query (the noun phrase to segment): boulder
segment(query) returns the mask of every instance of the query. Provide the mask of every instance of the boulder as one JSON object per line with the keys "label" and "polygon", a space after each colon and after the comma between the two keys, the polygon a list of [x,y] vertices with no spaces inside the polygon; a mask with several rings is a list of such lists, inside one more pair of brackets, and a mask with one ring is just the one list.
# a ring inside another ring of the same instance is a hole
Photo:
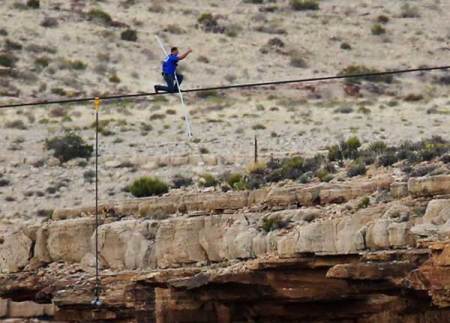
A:
{"label": "boulder", "polygon": [[425,214],[423,218],[424,223],[430,223],[436,225],[442,225],[450,220],[450,199],[439,199],[435,200],[431,200],[428,204]]}
{"label": "boulder", "polygon": [[[132,270],[137,269],[154,268],[156,265],[154,250],[154,243],[157,227],[153,221],[149,221],[127,220],[106,224],[99,227],[99,252],[102,264],[105,267],[119,270],[124,269],[128,269]],[[95,247],[95,236],[92,236],[91,247],[93,251]]]}
{"label": "boulder", "polygon": [[207,256],[199,241],[199,232],[204,226],[204,217],[198,217],[194,218],[186,218],[166,220],[161,222],[156,235],[156,240],[155,249],[158,268],[162,268],[175,267],[184,264],[188,264],[207,260]]}
{"label": "boulder", "polygon": [[[95,220],[91,218],[81,218],[79,219],[71,219],[53,222],[48,225],[48,231],[47,248],[51,260],[56,261],[80,262],[85,254],[90,251],[90,239],[95,230]],[[38,241],[37,243],[42,243],[42,241]]]}
{"label": "boulder", "polygon": [[24,233],[24,231],[19,228],[6,227],[5,229],[0,228],[0,273],[10,273],[17,272],[27,265],[31,255],[33,241]]}
{"label": "boulder", "polygon": [[416,196],[430,196],[444,194],[450,194],[450,175],[438,175],[436,176],[429,176],[409,179],[408,184],[408,191],[412,194]]}

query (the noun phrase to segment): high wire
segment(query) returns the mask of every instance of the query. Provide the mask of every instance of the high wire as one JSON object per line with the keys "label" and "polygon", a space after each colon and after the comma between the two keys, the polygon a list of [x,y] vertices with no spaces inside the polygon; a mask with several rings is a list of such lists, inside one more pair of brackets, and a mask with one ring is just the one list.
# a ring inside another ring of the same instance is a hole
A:
{"label": "high wire", "polygon": [[[438,70],[446,70],[450,69],[450,65],[445,66],[425,67],[410,69],[405,69],[379,72],[355,74],[340,75],[317,77],[298,79],[250,83],[239,84],[201,88],[197,88],[182,90],[181,93],[203,92],[207,91],[224,90],[243,88],[248,88],[275,85],[298,83],[316,82],[321,81],[342,79],[355,78],[363,78],[410,73],[417,72],[426,72]],[[74,103],[79,103],[95,101],[96,97],[104,101],[143,97],[149,97],[170,94],[166,92],[159,93],[153,92],[144,92],[142,93],[128,94],[105,96],[99,96],[79,98],[58,100],[52,100],[28,102],[0,105],[0,109],[1,109],[36,106],[43,105],[63,104]]]}

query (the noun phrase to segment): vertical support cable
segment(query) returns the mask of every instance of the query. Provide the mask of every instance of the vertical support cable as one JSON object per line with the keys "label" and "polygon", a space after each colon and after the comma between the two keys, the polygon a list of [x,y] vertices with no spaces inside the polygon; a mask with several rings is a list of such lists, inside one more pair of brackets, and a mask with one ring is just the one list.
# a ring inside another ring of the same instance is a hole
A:
{"label": "vertical support cable", "polygon": [[99,118],[100,100],[97,96],[94,102],[96,113],[96,121],[95,150],[95,267],[96,265],[95,274],[95,297],[91,304],[97,306],[101,306],[100,296],[100,292],[101,284],[99,274],[99,259],[98,236],[99,221],[98,198],[98,168],[99,130]]}
{"label": "vertical support cable", "polygon": [[255,133],[254,142],[254,163],[256,164],[258,161],[258,143],[256,134]]}

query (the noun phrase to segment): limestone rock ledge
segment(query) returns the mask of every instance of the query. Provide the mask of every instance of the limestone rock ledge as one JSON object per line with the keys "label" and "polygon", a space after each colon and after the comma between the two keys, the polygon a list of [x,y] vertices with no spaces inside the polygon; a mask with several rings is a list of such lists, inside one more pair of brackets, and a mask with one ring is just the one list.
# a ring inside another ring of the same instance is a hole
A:
{"label": "limestone rock ledge", "polygon": [[30,319],[69,322],[111,321],[116,322],[437,322],[450,322],[450,175],[410,179],[408,183],[397,183],[388,175],[338,184],[295,185],[267,188],[250,192],[215,192],[167,196],[106,204],[102,206],[101,223],[98,229],[103,305],[98,308],[92,307],[94,280],[93,276],[96,227],[91,208],[57,210],[51,220],[38,224],[0,224],[0,319]]}

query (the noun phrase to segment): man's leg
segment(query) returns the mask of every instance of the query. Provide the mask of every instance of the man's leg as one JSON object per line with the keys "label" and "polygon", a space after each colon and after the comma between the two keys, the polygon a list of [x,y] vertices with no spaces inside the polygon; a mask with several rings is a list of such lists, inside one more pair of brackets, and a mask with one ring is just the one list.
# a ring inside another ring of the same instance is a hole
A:
{"label": "man's leg", "polygon": [[166,78],[166,76],[167,75],[163,74],[164,79],[168,85],[168,86],[159,85],[155,85],[154,88],[155,92],[157,93],[161,91],[162,92],[170,92],[169,83]]}
{"label": "man's leg", "polygon": [[[178,81],[178,83],[181,87],[181,83],[182,83],[184,78],[182,74],[178,74],[177,72],[176,76]],[[178,88],[176,83],[175,86],[175,91],[178,91]]]}
{"label": "man's leg", "polygon": [[166,74],[165,76],[164,74],[164,78],[167,84],[167,88],[168,90],[167,92],[173,93],[177,91],[175,82],[174,75],[170,75]]}

